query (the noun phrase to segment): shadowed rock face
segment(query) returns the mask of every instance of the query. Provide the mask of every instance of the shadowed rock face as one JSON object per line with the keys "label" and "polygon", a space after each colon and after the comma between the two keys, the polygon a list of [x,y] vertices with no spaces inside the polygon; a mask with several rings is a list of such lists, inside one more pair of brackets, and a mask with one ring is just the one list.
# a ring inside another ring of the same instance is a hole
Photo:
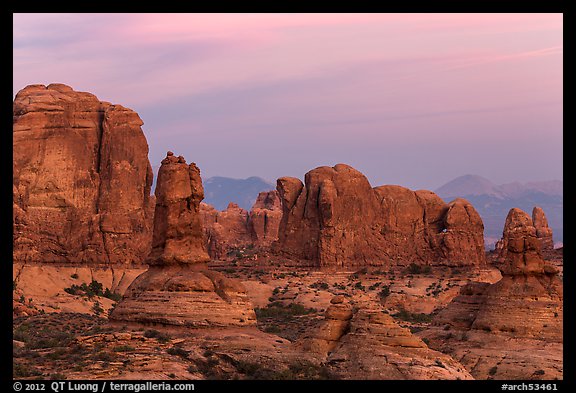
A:
{"label": "shadowed rock face", "polygon": [[97,97],[89,93],[75,91],[66,85],[52,84],[47,87],[43,85],[32,85],[23,89],[16,95],[13,105],[13,134],[14,260],[18,262],[120,264],[141,263],[150,250],[151,230],[150,190],[153,175],[148,158],[148,145],[141,128],[143,123],[136,112],[121,106],[99,101]]}
{"label": "shadowed rock face", "polygon": [[299,179],[286,177],[278,179],[277,188],[282,204],[283,214],[279,230],[279,239],[275,249],[289,256],[317,266],[336,267],[371,265],[385,266],[409,264],[413,262],[445,264],[455,266],[478,266],[485,263],[482,220],[472,206],[464,199],[457,199],[447,204],[431,191],[414,191],[398,186],[384,186],[372,188],[364,175],[347,165],[339,164],[334,167],[320,167],[306,173],[304,185]]}
{"label": "shadowed rock face", "polygon": [[225,211],[218,211],[210,205],[202,203],[200,211],[204,227],[205,242],[210,256],[215,259],[220,259],[225,258],[228,252],[248,245],[252,243],[252,238],[250,235],[248,227],[248,219],[249,213],[234,203],[230,203]]}
{"label": "shadowed rock face", "polygon": [[258,249],[268,249],[273,241],[277,240],[279,223],[282,215],[281,206],[277,191],[260,192],[258,198],[249,212],[241,208],[236,203],[230,203],[225,211],[218,211],[210,205],[202,203],[199,210],[204,224],[205,240],[209,255],[215,259],[225,258],[229,251],[236,251],[241,247],[254,246]]}
{"label": "shadowed rock face", "polygon": [[203,188],[198,167],[193,163],[187,164],[183,157],[176,157],[169,151],[160,168],[156,192],[156,207],[154,215],[154,229],[152,250],[147,260],[151,267],[146,272],[137,277],[127,290],[122,301],[118,304],[110,318],[113,321],[134,322],[142,324],[159,324],[188,327],[207,327],[244,326],[255,324],[256,318],[244,287],[238,280],[228,278],[217,272],[209,271],[206,264],[210,260],[203,240],[203,229],[199,211],[200,203],[203,198]]}
{"label": "shadowed rock face", "polygon": [[256,245],[262,247],[270,247],[271,244],[278,239],[278,231],[282,214],[282,209],[280,200],[277,190],[265,192],[260,192],[256,200],[249,213],[249,221],[248,226],[253,240]]}

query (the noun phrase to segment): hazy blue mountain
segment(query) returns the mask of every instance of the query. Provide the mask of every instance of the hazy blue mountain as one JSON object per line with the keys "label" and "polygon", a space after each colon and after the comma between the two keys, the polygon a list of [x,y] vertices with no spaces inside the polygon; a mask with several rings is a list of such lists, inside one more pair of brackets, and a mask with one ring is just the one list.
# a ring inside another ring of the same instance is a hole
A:
{"label": "hazy blue mountain", "polygon": [[486,178],[476,175],[463,175],[452,180],[439,188],[435,192],[440,196],[469,195],[484,195],[503,196],[496,185]]}
{"label": "hazy blue mountain", "polygon": [[255,202],[259,192],[273,190],[277,186],[259,177],[250,177],[246,179],[238,179],[223,177],[212,177],[207,179],[203,180],[204,191],[205,197],[203,202],[210,204],[219,210],[224,210],[228,206],[229,202],[233,202],[237,204],[242,208],[249,210]]}
{"label": "hazy blue mountain", "polygon": [[487,244],[491,244],[501,237],[506,216],[511,208],[516,207],[522,209],[530,215],[534,206],[539,206],[544,210],[553,232],[555,242],[563,242],[563,182],[558,180],[523,183],[516,182],[500,185],[496,185],[487,179],[474,175],[465,175],[455,179],[438,188],[435,192],[447,202],[457,197],[461,197],[470,201],[479,213],[483,220],[485,228],[485,239]]}

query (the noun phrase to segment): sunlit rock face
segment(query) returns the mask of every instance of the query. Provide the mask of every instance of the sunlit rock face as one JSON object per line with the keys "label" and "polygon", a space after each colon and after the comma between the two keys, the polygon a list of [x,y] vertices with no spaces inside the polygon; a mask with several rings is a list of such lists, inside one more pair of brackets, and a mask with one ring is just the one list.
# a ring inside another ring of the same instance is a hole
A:
{"label": "sunlit rock face", "polygon": [[412,191],[403,187],[390,185],[373,188],[363,174],[348,165],[340,164],[333,167],[320,167],[306,173],[304,185],[299,179],[286,177],[278,179],[277,184],[283,211],[279,229],[279,238],[275,250],[303,263],[314,266],[340,268],[355,266],[386,266],[407,265],[411,263],[477,267],[485,264],[483,225],[481,218],[471,204],[462,198],[446,203],[431,191]]}
{"label": "sunlit rock face", "polygon": [[156,200],[152,249],[147,259],[150,269],[135,279],[110,317],[112,321],[132,322],[142,324],[158,324],[193,328],[206,327],[247,326],[256,324],[256,317],[243,285],[237,280],[226,277],[220,273],[208,270],[206,262],[210,260],[204,243],[201,217],[199,212],[200,203],[204,196],[199,168],[193,163],[188,165],[183,157],[176,157],[169,151],[160,168],[155,192]]}
{"label": "sunlit rock face", "polygon": [[23,89],[16,95],[13,105],[13,155],[14,235],[14,262],[82,264],[141,264],[150,251],[151,237],[151,214],[150,190],[153,175],[148,158],[148,145],[141,128],[143,123],[137,113],[122,106],[100,101],[94,94],[74,91],[71,87],[60,84],[32,85]]}

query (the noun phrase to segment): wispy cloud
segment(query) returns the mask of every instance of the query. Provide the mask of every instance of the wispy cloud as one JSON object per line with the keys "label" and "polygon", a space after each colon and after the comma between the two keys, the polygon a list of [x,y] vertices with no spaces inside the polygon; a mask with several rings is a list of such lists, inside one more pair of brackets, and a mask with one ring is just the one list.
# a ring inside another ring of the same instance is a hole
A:
{"label": "wispy cloud", "polygon": [[[227,168],[238,176],[260,175],[269,178],[293,172],[294,152],[306,152],[297,162],[302,166],[335,160],[349,160],[375,176],[382,167],[393,164],[387,157],[399,158],[399,146],[432,168],[448,170],[437,162],[438,155],[469,149],[473,140],[477,149],[489,149],[496,140],[521,140],[530,146],[561,145],[562,63],[562,14],[14,14],[14,93],[28,84],[61,82],[136,109],[144,120],[153,163],[159,160],[169,146],[186,146],[209,172],[225,174]],[[540,173],[559,171],[556,157],[543,158],[543,163],[519,155],[516,160],[521,171]],[[513,172],[503,151],[496,149],[490,160],[504,171]],[[470,155],[471,165],[484,166],[480,155]],[[264,169],[257,156],[269,157]],[[416,182],[419,173],[415,168],[410,174]],[[252,159],[246,156],[250,151],[259,151]],[[430,173],[418,179],[429,181]],[[243,162],[242,167],[229,162]]]}
{"label": "wispy cloud", "polygon": [[537,49],[533,50],[509,54],[499,54],[495,55],[478,57],[465,60],[461,63],[445,69],[449,71],[473,67],[476,67],[487,64],[507,61],[520,60],[530,58],[534,58],[553,55],[563,54],[563,46],[553,46],[553,47]]}

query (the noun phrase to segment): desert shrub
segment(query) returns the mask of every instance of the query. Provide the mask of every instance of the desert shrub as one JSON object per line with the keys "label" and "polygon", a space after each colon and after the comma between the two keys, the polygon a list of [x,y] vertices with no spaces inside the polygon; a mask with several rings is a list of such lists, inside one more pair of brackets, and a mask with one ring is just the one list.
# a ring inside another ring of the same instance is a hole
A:
{"label": "desert shrub", "polygon": [[45,358],[52,360],[57,360],[62,359],[67,352],[67,350],[63,348],[58,348],[55,350],[45,355]]}
{"label": "desert shrub", "polygon": [[383,285],[381,288],[380,292],[378,294],[379,298],[383,300],[387,298],[390,294],[390,289],[388,285]]}
{"label": "desert shrub", "polygon": [[115,357],[110,353],[105,351],[100,351],[95,354],[94,357],[96,360],[106,362],[114,361]]}
{"label": "desert shrub", "polygon": [[16,378],[20,378],[37,376],[41,376],[42,372],[33,367],[28,366],[24,364],[18,363],[13,360],[13,377]]}
{"label": "desert shrub", "polygon": [[422,270],[421,266],[415,263],[411,263],[406,269],[406,272],[410,274],[420,274]]}
{"label": "desert shrub", "polygon": [[305,315],[316,312],[317,310],[313,308],[307,308],[301,304],[296,303],[292,303],[286,306],[279,302],[273,302],[268,304],[266,308],[255,308],[256,315],[258,318],[273,317],[283,317],[290,316]]}
{"label": "desert shrub", "polygon": [[260,380],[319,380],[336,379],[328,370],[326,367],[309,362],[310,361],[301,360],[290,364],[287,369],[276,370],[264,367],[259,363],[244,361],[236,361],[234,365],[239,372],[245,375],[247,379]]}
{"label": "desert shrub", "polygon": [[104,310],[101,306],[101,303],[97,301],[93,303],[92,310],[96,316],[101,315]]}
{"label": "desert shrub", "polygon": [[373,290],[380,286],[383,283],[379,282],[377,282],[375,283],[368,288],[369,290]]}
{"label": "desert shrub", "polygon": [[325,282],[318,281],[308,286],[311,288],[324,290],[328,290],[329,288],[329,284]]}
{"label": "desert shrub", "polygon": [[498,368],[496,367],[498,366],[494,366],[489,370],[488,374],[492,376],[496,374]]}
{"label": "desert shrub", "polygon": [[43,336],[32,338],[26,343],[26,346],[31,349],[41,349],[48,348],[65,347],[69,346],[73,339],[74,338],[72,334],[65,332],[55,332],[49,336]]}
{"label": "desert shrub", "polygon": [[120,345],[113,348],[114,353],[115,352],[131,352],[135,350],[136,349],[132,346],[128,345]]}
{"label": "desert shrub", "polygon": [[244,361],[237,361],[235,365],[237,371],[243,374],[249,375],[253,375],[261,369],[261,365],[259,363]]}
{"label": "desert shrub", "polygon": [[545,374],[545,371],[541,369],[537,370],[533,373],[533,375],[540,376]]}
{"label": "desert shrub", "polygon": [[402,308],[396,313],[391,316],[400,319],[404,321],[416,323],[430,323],[433,317],[431,314],[419,313],[412,313]]}
{"label": "desert shrub", "polygon": [[144,332],[144,337],[151,338],[156,338],[158,342],[164,343],[169,341],[171,338],[170,336],[157,330],[153,329],[149,329]]}
{"label": "desert shrub", "polygon": [[73,279],[78,279],[79,277],[80,276],[76,273],[72,274],[70,277]]}
{"label": "desert shrub", "polygon": [[167,353],[173,355],[178,356],[184,358],[184,359],[188,357],[189,353],[189,351],[187,351],[180,347],[172,347],[167,350]]}
{"label": "desert shrub", "polygon": [[112,292],[109,288],[105,288],[103,295],[103,297],[110,299],[114,301],[119,301],[122,299],[122,295],[118,293],[114,292]]}
{"label": "desert shrub", "polygon": [[105,297],[115,301],[119,301],[123,297],[120,294],[113,292],[108,288],[103,289],[103,284],[95,280],[91,280],[90,284],[83,283],[80,285],[74,284],[70,287],[64,289],[65,292],[74,295],[86,296],[90,299],[96,296]]}
{"label": "desert shrub", "polygon": [[277,326],[267,326],[264,330],[264,332],[268,333],[277,334],[275,333],[280,333],[282,330]]}

